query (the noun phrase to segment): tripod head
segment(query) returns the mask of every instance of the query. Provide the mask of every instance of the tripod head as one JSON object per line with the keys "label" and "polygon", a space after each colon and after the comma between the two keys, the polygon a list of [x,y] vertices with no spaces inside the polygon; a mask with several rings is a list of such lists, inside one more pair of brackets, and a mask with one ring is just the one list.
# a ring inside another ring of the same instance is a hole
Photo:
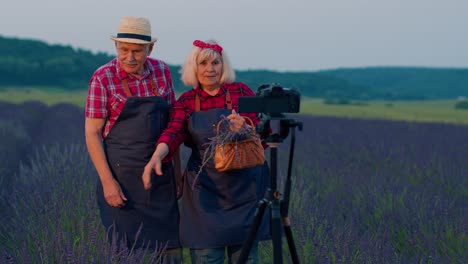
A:
{"label": "tripod head", "polygon": [[[287,117],[281,113],[272,113],[268,114],[264,114],[260,117],[260,121],[256,127],[257,133],[263,138],[265,138],[266,143],[282,143],[288,136],[290,132],[291,128],[298,127],[299,131],[302,131],[303,127],[303,123]],[[271,123],[272,119],[273,121],[277,120],[278,122],[277,130],[273,130]]]}

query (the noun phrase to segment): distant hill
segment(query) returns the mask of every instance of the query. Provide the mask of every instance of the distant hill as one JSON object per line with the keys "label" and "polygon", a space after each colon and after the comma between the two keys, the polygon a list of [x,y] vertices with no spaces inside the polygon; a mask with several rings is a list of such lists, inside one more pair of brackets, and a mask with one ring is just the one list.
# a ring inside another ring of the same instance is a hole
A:
{"label": "distant hill", "polygon": [[[375,67],[373,68],[361,68],[341,69],[313,72],[280,72],[264,70],[257,70],[237,71],[237,80],[244,82],[254,90],[262,84],[269,83],[278,83],[285,87],[296,88],[304,97],[339,98],[356,100],[379,99],[436,99],[455,98],[459,96],[468,96],[468,69],[447,69],[388,67]],[[60,45],[51,45],[39,40],[14,38],[0,36],[0,88],[5,87],[54,87],[68,89],[86,89],[90,76],[101,65],[111,60],[114,56],[104,53],[95,53],[82,49],[75,49],[70,46]],[[179,65],[170,65],[176,91],[180,92],[188,89],[180,82]]]}
{"label": "distant hill", "polygon": [[81,49],[74,49],[70,46],[56,45],[50,45],[44,42],[36,40],[0,37],[0,85],[5,86],[50,86],[76,89],[86,87],[88,81],[90,76],[98,65],[112,58],[108,54],[100,53],[94,54],[89,51]]}
{"label": "distant hill", "polygon": [[370,87],[374,92],[380,93],[383,98],[405,99],[427,99],[450,98],[456,98],[459,96],[468,96],[468,69],[446,68],[427,68],[405,67],[376,67],[372,68],[360,68],[338,69],[318,72],[321,74],[342,79],[354,84]]}

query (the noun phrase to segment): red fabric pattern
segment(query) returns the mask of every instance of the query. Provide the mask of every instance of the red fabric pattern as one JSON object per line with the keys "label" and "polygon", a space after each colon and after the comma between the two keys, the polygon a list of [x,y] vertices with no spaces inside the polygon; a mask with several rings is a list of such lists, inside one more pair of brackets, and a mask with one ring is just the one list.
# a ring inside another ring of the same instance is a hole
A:
{"label": "red fabric pattern", "polygon": [[[223,84],[221,88],[217,94],[213,96],[210,95],[199,88],[192,89],[183,93],[174,105],[169,124],[166,130],[162,134],[157,143],[166,143],[169,147],[169,153],[164,160],[165,161],[171,159],[173,154],[182,142],[185,142],[187,146],[192,144],[190,136],[187,130],[187,121],[191,115],[195,110],[195,96],[198,92],[200,99],[200,111],[204,111],[216,108],[225,108],[225,94],[226,90],[229,90],[232,103],[232,108],[238,112],[238,101],[240,96],[255,96],[255,94],[248,86],[243,83],[232,83],[228,84]],[[257,117],[257,113],[240,113],[240,115],[250,117],[253,121],[255,125],[260,121]]]}
{"label": "red fabric pattern", "polygon": [[195,40],[193,43],[193,45],[202,49],[206,49],[207,48],[212,49],[216,51],[221,54],[223,49],[220,45],[216,44],[212,44],[204,42],[199,40]]}
{"label": "red fabric pattern", "polygon": [[120,66],[117,59],[112,60],[95,71],[89,82],[89,88],[85,112],[85,116],[91,118],[104,118],[106,121],[102,136],[105,138],[115,123],[125,104],[127,96],[122,86],[122,80],[127,77],[129,89],[132,95],[140,97],[153,96],[150,77],[155,78],[155,82],[158,90],[159,95],[163,97],[171,109],[175,101],[175,95],[171,76],[168,65],[159,60],[148,58],[141,79],[135,77],[126,73]]}

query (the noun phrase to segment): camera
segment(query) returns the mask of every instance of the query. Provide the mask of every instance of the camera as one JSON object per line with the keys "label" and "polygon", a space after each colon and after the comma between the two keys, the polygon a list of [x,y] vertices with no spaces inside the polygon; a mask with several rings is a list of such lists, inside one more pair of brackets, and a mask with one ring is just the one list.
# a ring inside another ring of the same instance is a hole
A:
{"label": "camera", "polygon": [[257,91],[256,96],[247,96],[239,97],[239,112],[246,112],[267,113],[271,114],[288,113],[298,113],[300,109],[300,93],[293,89],[283,87],[277,84],[264,84],[259,87]]}

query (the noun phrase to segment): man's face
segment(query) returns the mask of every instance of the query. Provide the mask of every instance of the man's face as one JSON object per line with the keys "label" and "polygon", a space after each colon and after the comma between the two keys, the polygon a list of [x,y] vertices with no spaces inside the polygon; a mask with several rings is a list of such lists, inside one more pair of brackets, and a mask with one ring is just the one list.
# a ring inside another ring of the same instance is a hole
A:
{"label": "man's face", "polygon": [[138,44],[122,42],[116,41],[115,43],[119,62],[124,71],[129,74],[136,75],[141,75],[144,69],[144,65],[148,56],[149,56],[153,48],[153,44]]}

